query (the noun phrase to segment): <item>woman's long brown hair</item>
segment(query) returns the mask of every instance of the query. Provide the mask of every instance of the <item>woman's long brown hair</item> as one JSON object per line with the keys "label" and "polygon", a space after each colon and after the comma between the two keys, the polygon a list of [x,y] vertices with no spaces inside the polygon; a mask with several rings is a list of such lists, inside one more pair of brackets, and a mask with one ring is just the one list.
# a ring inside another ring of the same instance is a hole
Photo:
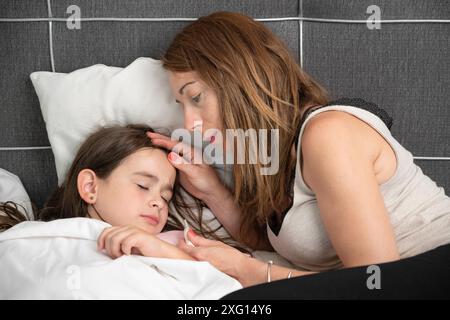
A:
{"label": "woman's long brown hair", "polygon": [[[283,42],[265,26],[242,14],[226,12],[219,12],[200,18],[183,29],[175,38],[162,58],[164,68],[173,72],[183,72],[196,71],[204,82],[217,93],[224,129],[268,129],[279,129],[279,172],[273,175],[260,175],[261,164],[237,164],[233,165],[234,187],[234,200],[241,209],[240,241],[254,248],[260,243],[267,243],[265,221],[275,212],[280,213],[286,208],[286,199],[295,169],[295,163],[290,154],[291,148],[299,132],[301,113],[307,106],[325,104],[328,100],[326,91],[302,70]],[[249,152],[247,143],[245,153]]]}
{"label": "woman's long brown hair", "polygon": [[[63,183],[52,194],[40,210],[33,209],[38,220],[47,221],[59,219],[78,217],[89,217],[88,210],[88,204],[80,197],[77,187],[78,174],[84,169],[89,168],[101,179],[106,179],[127,157],[143,148],[155,148],[167,153],[165,149],[158,147],[146,136],[146,132],[154,130],[146,125],[129,125],[127,126],[114,126],[102,128],[90,135],[80,147],[69,170]],[[169,207],[169,218],[164,230],[179,229],[184,228],[179,218],[186,218],[194,229],[201,234],[208,237],[218,239],[213,230],[203,223],[202,210],[203,205],[199,199],[194,198],[190,201],[183,197],[182,192],[186,193],[179,183],[177,175],[174,187],[174,194]],[[8,229],[18,223],[26,220],[18,205],[13,202],[0,203],[0,231]],[[193,213],[192,209],[196,209],[198,214]]]}

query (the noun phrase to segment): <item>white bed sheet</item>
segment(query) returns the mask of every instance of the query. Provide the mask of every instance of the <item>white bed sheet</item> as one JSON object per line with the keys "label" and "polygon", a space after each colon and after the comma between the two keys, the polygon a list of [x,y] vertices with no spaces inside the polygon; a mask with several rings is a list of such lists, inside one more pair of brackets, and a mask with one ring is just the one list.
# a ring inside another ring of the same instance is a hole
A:
{"label": "white bed sheet", "polygon": [[0,234],[0,299],[217,299],[242,287],[239,282],[216,269],[207,262],[203,262],[145,257],[133,255],[112,259],[96,249],[96,240],[101,231],[109,225],[101,221],[84,218],[72,218],[47,222],[24,222]]}

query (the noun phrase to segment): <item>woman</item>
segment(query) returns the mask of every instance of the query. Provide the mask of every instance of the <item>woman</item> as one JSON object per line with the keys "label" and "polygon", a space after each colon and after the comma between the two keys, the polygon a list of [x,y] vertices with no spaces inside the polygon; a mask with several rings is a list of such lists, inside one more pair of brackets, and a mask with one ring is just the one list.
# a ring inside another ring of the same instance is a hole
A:
{"label": "woman", "polygon": [[[162,59],[164,67],[169,71],[171,87],[178,102],[183,106],[186,129],[194,131],[201,122],[203,132],[223,132],[227,129],[279,129],[279,171],[273,175],[260,175],[261,164],[234,164],[233,169],[234,187],[230,190],[223,185],[211,167],[205,164],[191,164],[190,153],[185,145],[181,158],[179,152],[170,152],[169,159],[180,172],[180,180],[185,189],[205,203],[233,238],[255,249],[273,249],[304,271],[263,263],[218,242],[195,236],[190,238],[197,248],[185,246],[186,251],[197,259],[206,260],[247,286],[288,278],[299,277],[317,272],[392,262],[400,268],[418,270],[423,267],[427,274],[438,272],[432,267],[449,263],[450,243],[450,198],[413,163],[412,155],[393,138],[380,112],[367,103],[362,105],[330,105],[325,90],[302,71],[281,41],[262,24],[240,14],[220,12],[201,18],[184,28],[174,39]],[[270,285],[258,287],[259,297],[304,297],[307,287],[296,284],[297,279],[290,279],[278,285],[277,295]],[[419,255],[444,245],[445,260],[437,253],[426,256],[434,262],[426,266],[406,258]],[[350,277],[331,276],[333,283],[339,282],[346,286],[352,297],[362,296]],[[153,143],[171,150],[178,142],[157,133],[149,133]],[[225,140],[225,154],[234,143]],[[406,287],[399,295],[412,293]],[[213,142],[216,136],[203,136]],[[245,294],[231,297],[249,297]]]}

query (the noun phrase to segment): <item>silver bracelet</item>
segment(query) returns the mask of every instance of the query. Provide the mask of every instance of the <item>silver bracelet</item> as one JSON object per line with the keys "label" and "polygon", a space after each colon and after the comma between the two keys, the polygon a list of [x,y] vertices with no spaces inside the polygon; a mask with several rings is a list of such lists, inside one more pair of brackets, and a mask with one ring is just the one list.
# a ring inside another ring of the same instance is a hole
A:
{"label": "silver bracelet", "polygon": [[271,281],[271,266],[273,265],[273,261],[271,260],[270,260],[266,263],[268,263],[267,268],[267,282],[270,283]]}

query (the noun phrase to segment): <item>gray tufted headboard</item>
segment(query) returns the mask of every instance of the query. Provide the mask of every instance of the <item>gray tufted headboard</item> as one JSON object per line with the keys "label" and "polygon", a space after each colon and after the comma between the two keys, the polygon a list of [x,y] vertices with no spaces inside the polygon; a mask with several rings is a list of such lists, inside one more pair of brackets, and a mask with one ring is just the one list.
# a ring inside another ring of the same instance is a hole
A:
{"label": "gray tufted headboard", "polygon": [[[333,97],[359,97],[374,102],[389,112],[394,119],[392,130],[395,137],[413,153],[419,166],[449,193],[450,183],[450,1],[442,0],[244,0],[92,0],[0,0],[0,93],[0,167],[19,176],[33,201],[40,207],[57,183],[54,161],[37,98],[29,78],[31,72],[40,70],[66,72],[99,63],[124,67],[138,57],[147,56],[158,59],[178,31],[195,18],[216,11],[237,11],[262,20],[284,40],[303,68],[328,89]],[[74,3],[81,9],[81,29],[69,30],[66,24],[67,8]],[[365,21],[374,11],[367,12],[369,5],[377,5],[381,11],[381,29],[370,29]]]}

